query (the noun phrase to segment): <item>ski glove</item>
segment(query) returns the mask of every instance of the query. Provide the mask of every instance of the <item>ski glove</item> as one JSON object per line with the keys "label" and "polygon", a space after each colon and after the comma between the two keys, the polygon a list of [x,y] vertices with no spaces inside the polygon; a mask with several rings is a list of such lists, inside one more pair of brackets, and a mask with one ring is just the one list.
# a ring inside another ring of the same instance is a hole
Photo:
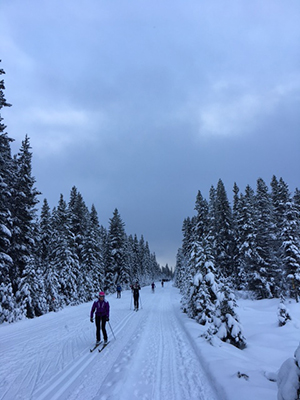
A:
{"label": "ski glove", "polygon": [[90,317],[90,322],[93,323],[94,322],[92,317],[91,319]]}
{"label": "ski glove", "polygon": [[107,315],[106,320],[107,321],[109,321],[109,317]]}

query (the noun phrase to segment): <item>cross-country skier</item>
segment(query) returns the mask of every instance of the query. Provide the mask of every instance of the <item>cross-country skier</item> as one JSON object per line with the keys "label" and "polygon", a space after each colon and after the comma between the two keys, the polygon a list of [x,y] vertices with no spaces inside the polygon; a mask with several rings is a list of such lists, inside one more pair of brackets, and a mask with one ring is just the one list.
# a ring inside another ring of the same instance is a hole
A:
{"label": "cross-country skier", "polygon": [[117,289],[117,298],[121,298],[121,296],[122,288],[120,284],[118,284]]}
{"label": "cross-country skier", "polygon": [[109,321],[109,308],[110,310],[109,302],[105,300],[105,294],[104,292],[100,292],[97,300],[93,303],[90,315],[90,320],[93,324],[93,316],[95,311],[96,336],[96,345],[100,343],[101,339],[100,332],[100,328],[101,328],[103,335],[104,340],[104,344],[106,344],[108,339],[106,328],[106,322]]}
{"label": "cross-country skier", "polygon": [[154,282],[153,281],[151,285],[152,289],[153,294],[155,290],[155,288],[156,286]]}
{"label": "cross-country skier", "polygon": [[139,290],[141,290],[141,288],[137,280],[135,284],[131,286],[132,291],[134,300],[134,309],[136,312],[139,308]]}

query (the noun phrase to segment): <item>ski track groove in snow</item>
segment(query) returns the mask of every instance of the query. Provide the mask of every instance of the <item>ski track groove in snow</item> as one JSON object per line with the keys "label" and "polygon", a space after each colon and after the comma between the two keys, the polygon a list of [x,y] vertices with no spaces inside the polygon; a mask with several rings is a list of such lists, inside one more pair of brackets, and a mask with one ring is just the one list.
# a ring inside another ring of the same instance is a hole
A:
{"label": "ski track groove in snow", "polygon": [[[93,363],[96,356],[96,354],[99,358],[98,350],[94,351],[91,355],[88,349],[86,349],[86,353],[82,356],[75,362],[73,362],[65,368],[65,371],[62,375],[60,371],[57,375],[39,391],[38,390],[34,397],[38,400],[52,400],[59,399],[65,391],[69,389],[89,365]],[[128,313],[118,325],[115,334],[119,333],[127,322],[130,315]],[[103,350],[106,351],[107,349]]]}
{"label": "ski track groove in snow", "polygon": [[17,322],[21,328],[25,324],[24,330],[9,326],[2,330],[0,356],[8,366],[7,371],[0,364],[0,375],[5,377],[0,386],[0,400],[136,400],[214,400],[222,400],[215,392],[210,379],[203,370],[199,356],[181,322],[179,306],[172,303],[172,297],[175,289],[171,287],[157,288],[153,295],[149,287],[141,289],[142,308],[136,313],[132,309],[131,293],[127,291],[122,293],[122,299],[116,299],[112,296],[107,296],[111,306],[111,323],[116,339],[115,341],[108,323],[107,327],[110,343],[100,354],[97,350],[91,354],[89,350],[95,341],[95,326],[89,323],[89,314],[91,303],[75,307],[28,321]]}

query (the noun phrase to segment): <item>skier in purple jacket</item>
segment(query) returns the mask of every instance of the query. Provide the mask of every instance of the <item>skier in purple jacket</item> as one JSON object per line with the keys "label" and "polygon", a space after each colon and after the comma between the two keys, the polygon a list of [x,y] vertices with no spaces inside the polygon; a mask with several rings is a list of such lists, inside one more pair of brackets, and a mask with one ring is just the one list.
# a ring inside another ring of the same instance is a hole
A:
{"label": "skier in purple jacket", "polygon": [[106,328],[106,321],[109,321],[109,302],[104,299],[105,295],[105,293],[104,292],[100,292],[97,300],[93,303],[90,315],[90,320],[93,324],[93,316],[95,311],[96,336],[96,344],[99,344],[101,340],[100,333],[100,326],[103,334],[104,342],[106,345],[108,338]]}

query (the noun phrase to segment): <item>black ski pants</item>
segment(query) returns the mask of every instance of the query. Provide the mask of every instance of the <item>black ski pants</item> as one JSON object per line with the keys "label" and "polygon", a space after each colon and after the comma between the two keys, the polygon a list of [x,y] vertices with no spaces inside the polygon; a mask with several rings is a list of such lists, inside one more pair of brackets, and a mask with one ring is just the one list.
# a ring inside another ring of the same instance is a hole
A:
{"label": "black ski pants", "polygon": [[106,341],[108,337],[107,338],[106,323],[106,316],[100,316],[96,315],[95,317],[96,331],[96,337],[97,341],[99,341],[101,340],[100,329],[102,330],[104,341]]}
{"label": "black ski pants", "polygon": [[134,294],[134,307],[135,309],[139,309],[139,294],[137,293],[138,294]]}

